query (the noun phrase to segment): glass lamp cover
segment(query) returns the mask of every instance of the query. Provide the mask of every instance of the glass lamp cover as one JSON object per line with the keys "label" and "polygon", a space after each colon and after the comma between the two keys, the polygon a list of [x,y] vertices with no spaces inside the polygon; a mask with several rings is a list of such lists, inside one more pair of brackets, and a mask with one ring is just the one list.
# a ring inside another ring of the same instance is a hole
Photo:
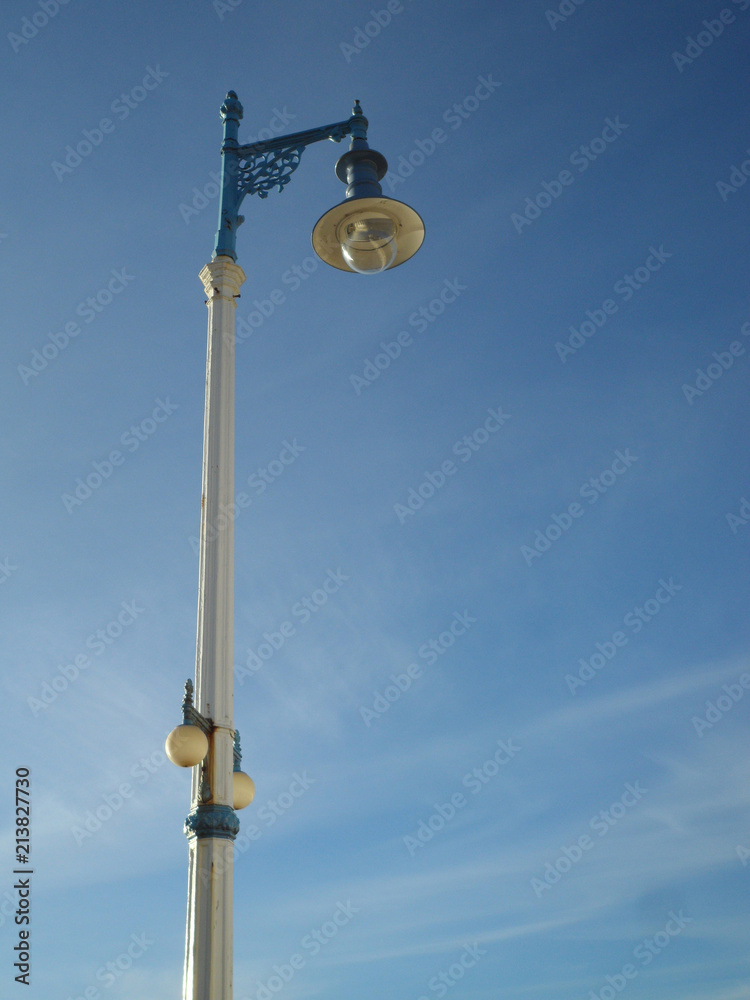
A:
{"label": "glass lamp cover", "polygon": [[208,738],[198,726],[190,724],[183,724],[172,730],[165,743],[165,751],[169,759],[179,767],[193,767],[202,761],[208,751]]}
{"label": "glass lamp cover", "polygon": [[352,273],[378,273],[398,266],[416,253],[424,240],[424,223],[418,214],[406,204],[384,196],[347,199],[333,207],[320,218],[313,229],[312,238],[313,249],[324,262],[340,270]]}
{"label": "glass lamp cover", "polygon": [[243,809],[252,802],[255,794],[255,786],[253,780],[245,773],[241,771],[233,771],[233,809]]}
{"label": "glass lamp cover", "polygon": [[380,273],[389,267],[395,259],[397,251],[396,234],[396,226],[394,220],[384,213],[367,211],[360,216],[346,220],[339,228],[339,236],[341,243],[343,258],[353,271],[364,274]]}

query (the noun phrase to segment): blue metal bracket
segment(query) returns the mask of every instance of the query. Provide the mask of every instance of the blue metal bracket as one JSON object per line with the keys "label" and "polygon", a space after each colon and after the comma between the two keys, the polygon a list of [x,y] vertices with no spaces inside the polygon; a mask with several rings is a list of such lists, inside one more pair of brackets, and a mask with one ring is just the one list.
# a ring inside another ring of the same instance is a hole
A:
{"label": "blue metal bracket", "polygon": [[192,724],[198,726],[209,738],[214,728],[213,722],[202,715],[194,706],[193,699],[194,687],[192,679],[188,679],[185,684],[185,692],[182,704],[183,720],[183,724]]}
{"label": "blue metal bracket", "polygon": [[240,145],[238,141],[239,123],[243,116],[243,108],[234,91],[229,91],[220,111],[224,124],[222,148],[222,176],[220,197],[219,224],[213,257],[224,255],[236,260],[236,230],[245,218],[239,214],[239,208],[246,194],[255,194],[264,199],[272,189],[283,190],[299,164],[303,149],[312,143],[328,139],[338,142],[350,134],[355,139],[366,139],[367,121],[357,100],[348,120],[247,145]]}
{"label": "blue metal bracket", "polygon": [[[194,725],[201,729],[209,740],[215,727],[211,719],[205,717],[195,707],[193,701],[194,686],[192,680],[188,679],[185,684],[185,692],[182,704],[183,720],[184,725]],[[199,799],[202,803],[210,800],[211,792],[210,785],[208,781],[208,772],[207,757],[200,763]]]}

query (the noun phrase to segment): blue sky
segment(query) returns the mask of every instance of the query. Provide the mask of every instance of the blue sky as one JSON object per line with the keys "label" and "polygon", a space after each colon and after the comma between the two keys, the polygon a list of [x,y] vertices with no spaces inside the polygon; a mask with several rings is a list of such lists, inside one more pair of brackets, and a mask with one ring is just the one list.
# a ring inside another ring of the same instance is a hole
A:
{"label": "blue sky", "polygon": [[[194,663],[202,433],[206,318],[199,273],[214,247],[222,97],[234,88],[244,105],[241,140],[346,120],[357,97],[370,121],[370,142],[391,164],[383,191],[410,204],[425,218],[426,242],[411,262],[373,279],[351,277],[316,261],[308,236],[317,218],[344,195],[332,167],[343,146],[312,145],[284,193],[246,200],[237,258],[247,275],[236,315],[248,332],[237,346],[236,482],[253,500],[236,521],[235,718],[258,797],[243,814],[235,873],[235,998],[376,998],[740,1000],[750,992],[746,939],[750,838],[746,565],[750,526],[750,482],[744,460],[750,343],[747,283],[750,139],[745,110],[750,2],[644,3],[419,3],[104,3],[20,0],[2,12],[4,156],[0,248],[4,279],[2,610],[4,627],[0,927],[3,997],[163,1000],[180,995],[184,941],[189,783],[162,755]],[[13,787],[17,767],[30,768],[33,800],[32,986],[14,984]],[[75,504],[76,481],[90,477],[96,488]]]}

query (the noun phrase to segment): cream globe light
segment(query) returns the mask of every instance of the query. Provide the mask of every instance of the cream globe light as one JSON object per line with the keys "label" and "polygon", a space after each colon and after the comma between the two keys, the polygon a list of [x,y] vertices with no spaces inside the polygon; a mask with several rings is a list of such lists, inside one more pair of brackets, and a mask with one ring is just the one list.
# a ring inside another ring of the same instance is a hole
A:
{"label": "cream globe light", "polygon": [[208,751],[209,744],[206,735],[198,726],[189,723],[180,725],[172,730],[165,741],[165,751],[168,758],[176,765],[182,767],[193,767],[200,763],[205,757]]}
{"label": "cream globe light", "polygon": [[233,808],[237,810],[243,809],[253,801],[255,794],[255,785],[252,779],[244,772],[236,769],[233,773]]}
{"label": "cream globe light", "polygon": [[243,809],[253,801],[255,794],[255,785],[252,779],[246,773],[241,770],[242,755],[239,730],[235,730],[234,735],[233,766],[232,781],[233,808],[237,810]]}

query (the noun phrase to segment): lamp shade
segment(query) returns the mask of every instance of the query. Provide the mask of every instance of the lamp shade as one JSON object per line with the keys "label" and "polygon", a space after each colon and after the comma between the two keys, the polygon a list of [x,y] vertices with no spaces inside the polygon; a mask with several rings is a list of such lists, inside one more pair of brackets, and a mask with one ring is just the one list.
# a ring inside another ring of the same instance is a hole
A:
{"label": "lamp shade", "polygon": [[333,207],[318,220],[312,232],[312,244],[315,251],[323,261],[340,270],[366,274],[378,273],[401,264],[415,254],[423,242],[425,229],[421,217],[406,204],[384,196],[350,198]]}
{"label": "lamp shade", "polygon": [[172,730],[165,741],[165,752],[169,759],[179,767],[191,767],[200,763],[208,751],[208,740],[205,734],[198,726],[190,724],[183,724]]}

